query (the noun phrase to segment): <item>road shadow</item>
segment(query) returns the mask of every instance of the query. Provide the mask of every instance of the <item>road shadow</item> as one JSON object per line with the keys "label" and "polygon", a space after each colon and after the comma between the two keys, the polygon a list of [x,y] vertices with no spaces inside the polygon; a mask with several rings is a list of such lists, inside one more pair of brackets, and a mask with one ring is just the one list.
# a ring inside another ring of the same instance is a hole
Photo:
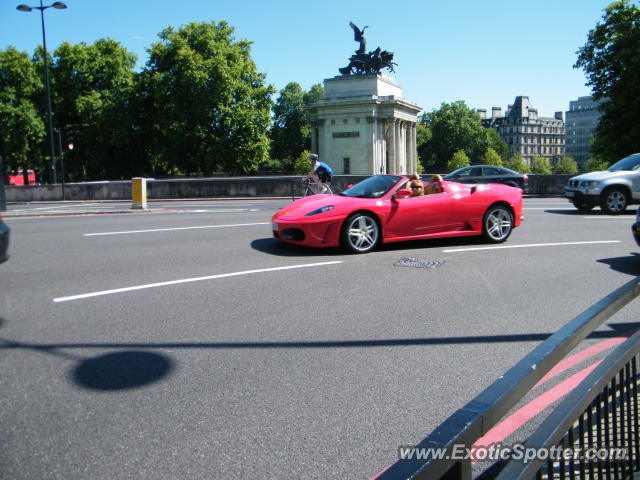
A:
{"label": "road shadow", "polygon": [[[563,215],[572,216],[583,216],[587,215],[594,216],[612,216],[598,209],[596,209],[589,211],[581,211],[574,208],[568,208],[566,209],[545,209],[544,212],[547,213]],[[616,216],[627,217],[633,217],[637,214],[635,209],[629,210],[629,209],[624,212]]]}
{"label": "road shadow", "polygon": [[635,276],[640,276],[640,253],[632,252],[629,256],[608,258],[597,260],[597,262],[609,265],[611,269],[624,274]]}
{"label": "road shadow", "polygon": [[[252,241],[250,245],[254,250],[271,255],[286,257],[317,257],[343,255],[350,255],[347,251],[339,247],[318,248],[310,247],[287,243],[275,238],[260,238]],[[468,237],[460,237],[432,239],[404,241],[385,244],[379,244],[373,252],[397,251],[422,249],[447,248],[461,246],[465,246],[472,247],[476,246],[491,245],[480,236],[470,236]]]}
{"label": "road shadow", "polygon": [[[119,354],[109,354],[93,359],[81,359],[80,366],[87,362],[92,362],[86,367],[90,372],[98,374],[104,370],[110,371],[112,376],[123,370],[125,375],[133,367],[127,364],[141,360],[143,372],[155,362],[159,365],[161,360],[154,357],[144,357],[148,349],[293,349],[320,348],[368,348],[372,347],[450,345],[489,343],[506,343],[543,341],[556,332],[519,334],[445,337],[350,340],[301,341],[221,342],[184,342],[148,343],[67,343],[33,344],[14,342],[0,338],[0,350],[34,350],[55,355],[57,350],[72,349],[127,349]],[[631,322],[627,323],[606,324],[610,330],[594,331],[586,339],[606,339],[631,335],[640,328],[640,322]],[[170,366],[172,362],[167,356],[162,361]],[[157,371],[152,368],[149,373]],[[111,384],[105,380],[104,384]]]}
{"label": "road shadow", "polygon": [[272,237],[257,239],[252,241],[251,246],[254,250],[271,255],[285,257],[315,257],[343,255],[345,251],[337,247],[320,248],[316,248],[287,243]]}
{"label": "road shadow", "polygon": [[167,376],[173,369],[173,362],[168,356],[146,351],[137,351],[133,350],[110,353],[83,360],[70,372],[70,377],[73,383],[84,388],[101,391],[110,391],[127,390],[141,387],[154,383]]}

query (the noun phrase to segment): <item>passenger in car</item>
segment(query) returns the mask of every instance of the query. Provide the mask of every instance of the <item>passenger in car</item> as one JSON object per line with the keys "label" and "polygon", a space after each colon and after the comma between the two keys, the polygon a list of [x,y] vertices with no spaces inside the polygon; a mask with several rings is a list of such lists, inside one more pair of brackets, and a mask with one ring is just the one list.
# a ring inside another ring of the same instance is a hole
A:
{"label": "passenger in car", "polygon": [[424,195],[424,187],[422,182],[418,174],[414,173],[410,177],[409,181],[407,182],[406,187],[412,191],[412,197]]}
{"label": "passenger in car", "polygon": [[442,181],[443,181],[441,176],[436,174],[431,177],[425,189],[425,194],[429,195],[431,194],[442,193],[444,190],[442,185]]}

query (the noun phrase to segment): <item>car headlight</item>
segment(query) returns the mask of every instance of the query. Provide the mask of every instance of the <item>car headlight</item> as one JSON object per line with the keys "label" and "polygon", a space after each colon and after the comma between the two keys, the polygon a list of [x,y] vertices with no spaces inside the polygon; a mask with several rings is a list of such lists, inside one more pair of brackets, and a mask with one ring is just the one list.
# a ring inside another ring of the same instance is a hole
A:
{"label": "car headlight", "polygon": [[313,216],[322,213],[332,210],[335,207],[331,205],[327,206],[324,206],[310,212],[305,215],[306,217],[311,216]]}
{"label": "car headlight", "polygon": [[590,188],[599,186],[600,185],[600,181],[582,181],[581,184],[582,187]]}

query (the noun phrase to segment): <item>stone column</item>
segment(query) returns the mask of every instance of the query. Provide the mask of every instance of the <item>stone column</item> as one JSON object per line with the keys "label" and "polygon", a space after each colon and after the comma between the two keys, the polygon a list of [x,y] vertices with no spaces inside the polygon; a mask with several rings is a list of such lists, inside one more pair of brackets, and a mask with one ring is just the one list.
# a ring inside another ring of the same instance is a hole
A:
{"label": "stone column", "polygon": [[318,139],[318,122],[317,120],[313,120],[309,123],[311,123],[311,151],[313,152],[317,152],[318,144],[319,144]]}
{"label": "stone column", "polygon": [[393,174],[397,173],[397,136],[396,123],[395,119],[391,119],[389,128],[391,135],[391,144],[389,150],[389,162],[388,173]]}
{"label": "stone column", "polygon": [[396,138],[395,147],[395,154],[396,158],[395,163],[395,169],[394,173],[398,174],[401,173],[402,165],[402,157],[401,159],[402,152],[401,143],[402,145],[401,128],[401,123],[399,120],[395,120],[394,124],[395,128],[395,140]]}

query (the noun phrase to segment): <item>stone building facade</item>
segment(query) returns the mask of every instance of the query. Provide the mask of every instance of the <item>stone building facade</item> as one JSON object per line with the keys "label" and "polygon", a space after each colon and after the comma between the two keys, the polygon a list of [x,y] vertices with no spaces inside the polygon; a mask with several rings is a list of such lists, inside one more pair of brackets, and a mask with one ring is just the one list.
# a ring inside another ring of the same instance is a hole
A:
{"label": "stone building facade", "polygon": [[372,75],[344,75],[324,80],[324,97],[309,108],[312,131],[311,139],[312,151],[319,154],[321,160],[327,162],[336,174],[349,174],[368,175],[381,173],[398,174],[417,172],[417,158],[416,137],[417,115],[421,110],[415,103],[403,98],[401,86],[393,79],[383,74]]}
{"label": "stone building facade", "polygon": [[511,156],[519,152],[530,166],[534,157],[543,157],[548,159],[553,167],[565,154],[565,124],[563,120],[563,112],[556,112],[554,118],[539,117],[537,109],[533,107],[527,96],[517,96],[513,104],[509,106],[503,117],[501,107],[492,107],[491,117],[487,117],[487,110],[479,109],[482,125],[487,128],[495,128],[509,146]]}
{"label": "stone building facade", "polygon": [[601,113],[598,108],[605,100],[595,101],[592,96],[584,96],[570,102],[569,110],[566,113],[566,154],[574,159],[578,165],[579,169],[583,170],[586,163],[591,157],[590,147],[593,134],[600,121]]}

